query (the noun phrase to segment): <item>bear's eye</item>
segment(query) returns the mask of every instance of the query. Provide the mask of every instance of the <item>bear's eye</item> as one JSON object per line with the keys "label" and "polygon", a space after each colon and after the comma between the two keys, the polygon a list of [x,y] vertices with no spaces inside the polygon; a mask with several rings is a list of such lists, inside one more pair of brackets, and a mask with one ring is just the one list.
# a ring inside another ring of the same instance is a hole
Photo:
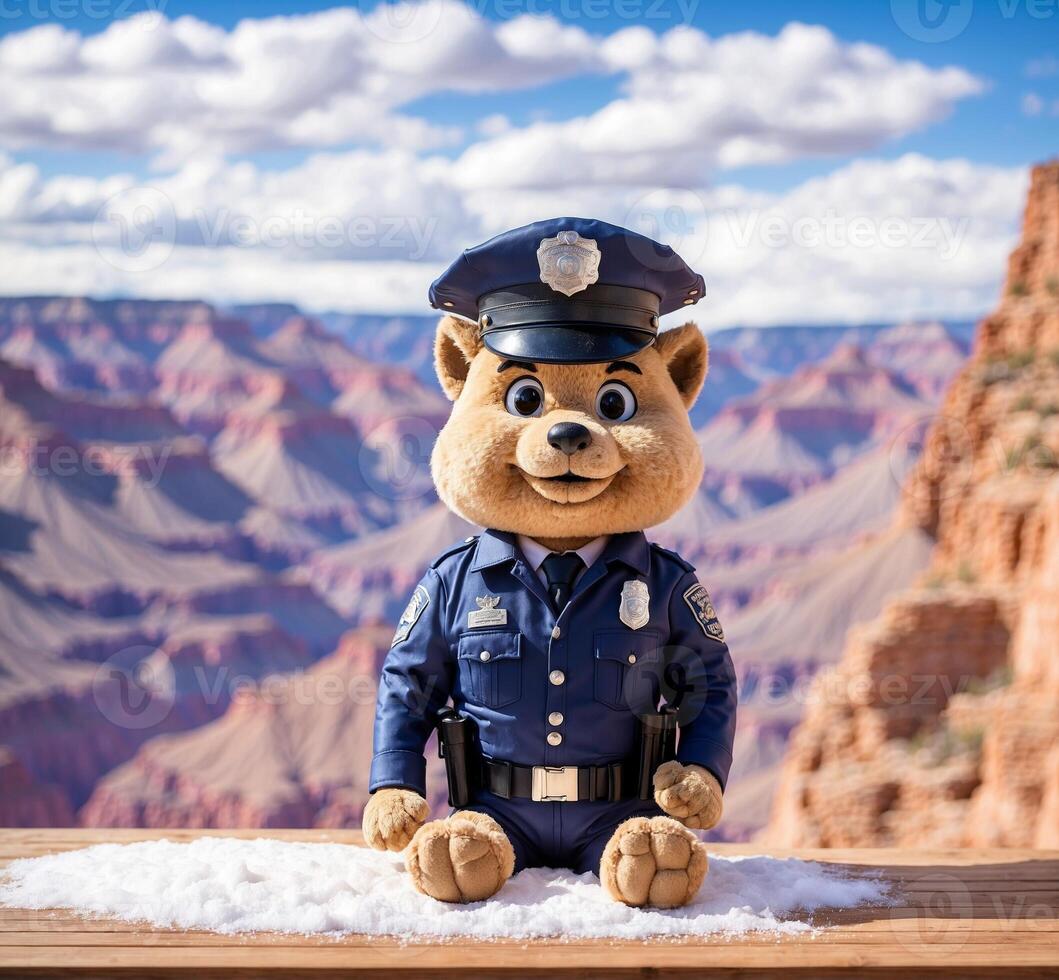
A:
{"label": "bear's eye", "polygon": [[622,382],[612,381],[603,385],[597,394],[595,407],[596,413],[603,420],[614,422],[623,422],[633,417],[637,409],[636,399],[630,388]]}
{"label": "bear's eye", "polygon": [[510,414],[522,417],[531,417],[538,416],[543,412],[544,390],[539,381],[530,377],[518,378],[508,389],[505,398],[505,407]]}

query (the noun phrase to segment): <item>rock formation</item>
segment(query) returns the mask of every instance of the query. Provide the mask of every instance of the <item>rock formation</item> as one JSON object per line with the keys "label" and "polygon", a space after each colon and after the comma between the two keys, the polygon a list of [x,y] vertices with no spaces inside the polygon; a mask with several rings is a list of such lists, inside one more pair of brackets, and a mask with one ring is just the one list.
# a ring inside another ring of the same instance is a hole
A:
{"label": "rock formation", "polygon": [[999,307],[980,324],[973,357],[954,382],[927,437],[922,458],[906,486],[899,522],[930,534],[936,540],[931,567],[914,589],[893,599],[876,620],[852,631],[839,666],[815,679],[803,722],[792,739],[765,839],[774,844],[794,846],[897,845],[901,846],[962,845],[1053,846],[1059,845],[1059,162],[1034,169],[1021,242],[1011,256]]}
{"label": "rock formation", "polygon": [[[382,647],[429,560],[474,530],[436,503],[427,467],[432,438],[448,411],[430,369],[434,318],[354,318],[337,333],[281,303],[226,312],[205,303],[0,297],[0,742],[19,764],[0,773],[0,802],[18,801],[19,813],[0,820],[67,823],[71,806],[87,822],[301,822],[334,827],[359,820],[370,747],[370,704],[345,714],[283,711],[263,703],[229,703],[237,679],[306,676],[349,627],[384,623]],[[737,398],[742,408],[707,425],[713,463],[724,466],[687,511],[652,536],[698,562],[734,638],[742,676],[765,694],[744,711],[744,729],[758,744],[728,801],[726,832],[742,837],[761,826],[795,713],[767,696],[773,682],[798,686],[838,658],[847,626],[874,617],[884,600],[928,561],[929,541],[915,527],[886,532],[899,498],[887,435],[911,415],[933,409],[932,385],[963,348],[962,334],[937,326],[741,329],[710,337],[715,352],[703,418]],[[140,671],[160,682],[159,717],[139,685]],[[729,442],[752,429],[757,450],[738,460]],[[263,794],[294,744],[301,745],[290,773]],[[330,737],[342,740],[333,771],[324,762]],[[791,460],[808,474],[787,479]],[[331,665],[348,674],[348,659]]]}
{"label": "rock formation", "polygon": [[9,827],[62,826],[73,823],[73,811],[64,793],[56,786],[39,784],[33,780],[11,750],[0,746],[0,826]]}
{"label": "rock formation", "polygon": [[[389,630],[346,634],[336,651],[306,671],[275,676],[240,692],[221,719],[190,732],[156,737],[128,763],[105,776],[79,815],[83,823],[93,826],[280,827],[357,826],[367,797],[366,749],[371,743],[376,687],[382,657],[388,646]],[[442,790],[436,763],[431,766],[431,797],[437,803]]]}

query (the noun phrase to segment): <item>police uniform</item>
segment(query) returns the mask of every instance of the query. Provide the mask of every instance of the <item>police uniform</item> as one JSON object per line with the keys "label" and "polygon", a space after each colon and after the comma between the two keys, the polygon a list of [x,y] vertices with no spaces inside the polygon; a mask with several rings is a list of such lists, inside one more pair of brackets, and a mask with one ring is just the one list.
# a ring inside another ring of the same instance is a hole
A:
{"label": "police uniform", "polygon": [[[648,542],[642,531],[611,535],[589,567],[581,570],[556,601],[510,533],[490,529],[443,554],[428,569],[403,613],[382,671],[376,716],[370,790],[401,786],[425,794],[425,745],[447,703],[476,725],[483,773],[468,808],[493,815],[511,839],[517,867],[558,866],[596,872],[604,846],[619,823],[633,815],[658,816],[658,806],[633,792],[640,720],[664,701],[675,710],[679,725],[678,761],[704,766],[724,785],[731,765],[736,711],[735,679],[729,652],[708,593],[681,557]],[[433,305],[479,321],[484,344],[503,357],[558,363],[601,362],[629,356],[654,342],[659,314],[696,301],[704,284],[670,249],[605,222],[563,217],[517,229],[465,253],[430,289]]]}

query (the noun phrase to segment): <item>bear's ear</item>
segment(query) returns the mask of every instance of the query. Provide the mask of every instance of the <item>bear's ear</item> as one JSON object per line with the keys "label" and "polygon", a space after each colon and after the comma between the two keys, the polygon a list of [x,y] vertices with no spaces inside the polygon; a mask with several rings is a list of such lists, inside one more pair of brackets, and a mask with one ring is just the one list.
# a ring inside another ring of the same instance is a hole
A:
{"label": "bear's ear", "polygon": [[471,362],[482,347],[478,325],[452,316],[444,316],[438,323],[435,341],[435,369],[442,388],[450,400],[455,401],[460,395],[468,374]]}
{"label": "bear's ear", "polygon": [[708,372],[708,343],[696,323],[689,322],[680,327],[659,333],[655,345],[677,389],[686,408],[690,410],[702,387]]}

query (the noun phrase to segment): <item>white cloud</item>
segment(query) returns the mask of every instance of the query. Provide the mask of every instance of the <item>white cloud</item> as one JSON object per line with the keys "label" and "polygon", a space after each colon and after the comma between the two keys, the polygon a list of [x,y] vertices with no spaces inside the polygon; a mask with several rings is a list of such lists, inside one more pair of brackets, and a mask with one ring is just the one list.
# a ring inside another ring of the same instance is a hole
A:
{"label": "white cloud", "polygon": [[188,16],[170,21],[155,13],[144,13],[127,19],[115,21],[101,33],[84,39],[80,46],[80,61],[85,68],[98,75],[120,75],[178,69],[200,69],[226,65],[224,31]]}
{"label": "white cloud", "polygon": [[962,160],[938,161],[911,154],[893,161],[863,160],[798,186],[790,192],[746,205],[735,199],[712,213],[701,265],[707,270],[709,323],[862,322],[921,316],[968,317],[979,315],[994,303],[1007,256],[1016,239],[1018,220],[1027,184],[1026,169],[979,166]]}
{"label": "white cloud", "polygon": [[744,33],[715,38],[687,26],[656,35],[638,26],[600,37],[547,16],[525,16],[493,23],[459,0],[424,0],[377,5],[369,12],[345,7],[304,15],[242,20],[230,32],[188,16],[170,20],[154,12],[124,19],[89,37],[48,24],[0,40],[0,144],[17,149],[40,146],[90,148],[157,154],[160,167],[173,167],[191,158],[292,147],[322,148],[347,144],[398,146],[418,150],[456,144],[468,136],[460,127],[435,125],[402,109],[425,95],[448,91],[471,93],[505,91],[593,73],[623,76],[623,96],[579,119],[493,133],[465,153],[458,168],[465,186],[549,186],[578,182],[636,183],[655,178],[663,160],[671,183],[696,185],[713,169],[867,150],[943,117],[957,100],[981,91],[982,83],[960,68],[930,68],[917,61],[900,61],[878,46],[844,43],[824,28],[791,23],[776,36]]}
{"label": "white cloud", "polygon": [[425,297],[432,275],[427,265],[409,262],[374,262],[324,261],[297,265],[281,254],[233,248],[207,250],[182,247],[175,249],[157,269],[141,273],[116,267],[103,260],[92,245],[85,244],[37,249],[0,241],[0,264],[4,271],[1,292],[9,295],[48,294],[160,298],[204,298],[216,302],[294,301],[306,309],[368,309],[372,310],[407,309],[411,304],[401,297]]}
{"label": "white cloud", "polygon": [[981,92],[982,82],[959,68],[932,69],[916,61],[900,61],[876,45],[843,43],[824,28],[791,23],[774,37],[748,32],[714,39],[692,28],[677,28],[657,37],[636,27],[607,38],[600,49],[613,68],[629,70],[624,96],[586,116],[558,123],[539,123],[474,144],[459,159],[456,170],[464,187],[552,188],[586,183],[637,184],[656,182],[660,171],[671,186],[698,186],[715,170],[816,156],[860,153],[945,117],[956,100]]}
{"label": "white cloud", "polygon": [[47,24],[21,33],[9,34],[0,40],[0,70],[17,74],[32,75],[56,74],[75,69],[78,65],[80,41],[79,35],[67,30],[56,24]]}
{"label": "white cloud", "polygon": [[594,53],[595,42],[583,31],[545,18],[521,17],[497,26],[456,0],[424,0],[414,4],[381,4],[366,14],[355,8],[338,8],[308,15],[243,20],[229,32],[188,16],[171,21],[154,12],[117,21],[89,38],[50,24],[6,37],[0,43],[0,87],[6,94],[0,109],[0,142],[12,148],[43,146],[110,149],[136,153],[157,152],[164,167],[203,153],[238,153],[285,147],[325,147],[348,143],[374,143],[421,148],[450,144],[461,133],[397,111],[419,96],[447,90],[472,92],[513,89],[605,67]]}
{"label": "white cloud", "polygon": [[476,128],[477,132],[482,136],[489,137],[495,137],[507,132],[512,128],[512,124],[509,118],[502,114],[498,113],[489,115],[483,118],[477,123]]}
{"label": "white cloud", "polygon": [[0,160],[0,200],[5,204],[0,242],[0,291],[198,297],[217,301],[287,299],[315,309],[426,313],[426,285],[461,249],[509,227],[554,214],[589,214],[639,229],[670,243],[707,278],[707,297],[692,313],[704,325],[877,321],[917,316],[975,316],[991,306],[1016,229],[1027,180],[1025,168],[986,167],[961,160],[939,161],[912,154],[893,160],[860,160],[778,194],[729,185],[694,189],[588,185],[551,190],[467,191],[458,184],[450,161],[397,151],[321,154],[287,171],[266,172],[250,164],[191,163],[144,191],[127,178],[42,178],[33,167]]}
{"label": "white cloud", "polygon": [[[705,324],[878,320],[917,315],[973,315],[990,306],[1021,205],[1026,172],[916,156],[855,162],[779,194],[714,183],[717,174],[744,165],[865,152],[928,125],[983,85],[963,70],[899,60],[878,46],[843,42],[823,28],[791,24],[774,37],[749,32],[714,38],[686,26],[659,35],[637,26],[603,37],[540,15],[493,23],[456,0],[425,0],[243,21],[228,31],[186,16],[172,21],[155,14],[124,20],[89,38],[50,24],[0,40],[0,145],[93,148],[155,154],[156,174],[145,188],[132,175],[43,177],[36,166],[0,155],[0,291],[202,297],[218,301],[288,299],[312,308],[425,313],[427,283],[463,248],[499,231],[553,214],[599,215],[667,241],[706,276],[710,292],[694,313]],[[538,85],[592,73],[619,76],[620,96],[578,119],[516,126],[506,114],[487,114],[469,129],[432,123],[403,109],[418,98],[446,90],[474,94]],[[285,147],[321,148],[357,144],[355,151],[321,152],[283,170],[230,160],[230,154]],[[431,151],[469,138],[479,139],[452,160]]]}

